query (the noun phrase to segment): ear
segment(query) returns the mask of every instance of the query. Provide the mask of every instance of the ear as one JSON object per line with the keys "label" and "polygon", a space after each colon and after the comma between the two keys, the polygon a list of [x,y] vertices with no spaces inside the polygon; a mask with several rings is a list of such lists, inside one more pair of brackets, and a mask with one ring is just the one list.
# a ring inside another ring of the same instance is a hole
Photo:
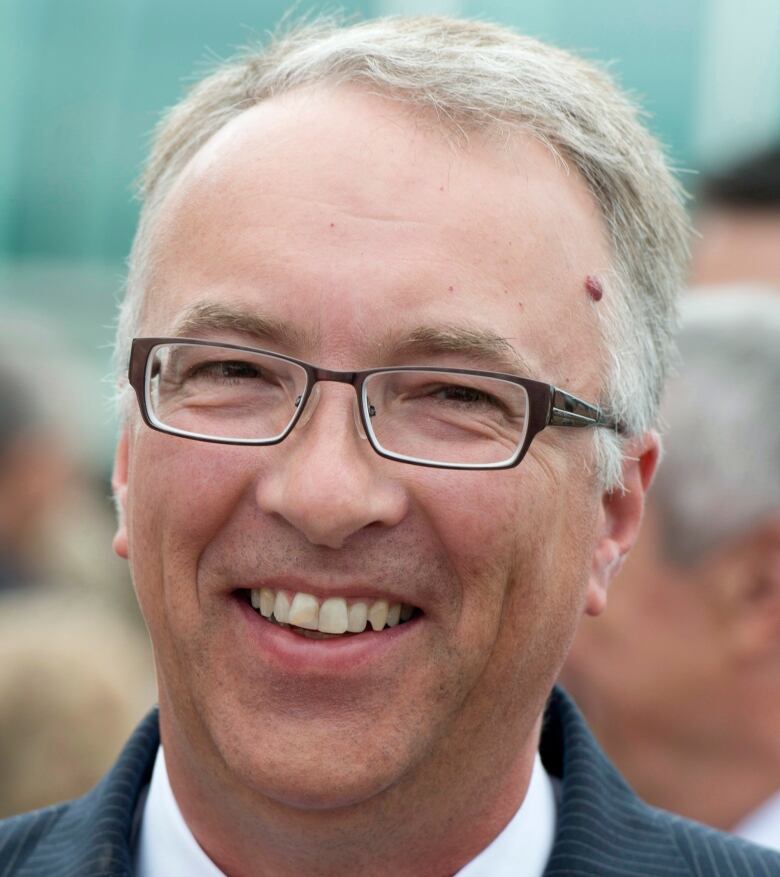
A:
{"label": "ear", "polygon": [[120,558],[129,559],[129,552],[126,519],[129,441],[127,425],[122,430],[116,448],[112,478],[112,488],[115,502],[117,517],[117,529],[113,539],[113,550]]}
{"label": "ear", "polygon": [[636,541],[642,519],[646,495],[654,476],[660,456],[660,439],[657,432],[650,431],[631,440],[625,445],[622,465],[622,485],[602,493],[597,522],[597,531],[586,601],[586,613],[594,616],[599,614],[605,609],[609,583],[620,569],[625,557]]}
{"label": "ear", "polygon": [[720,555],[720,559],[711,577],[711,585],[718,601],[727,639],[736,658],[744,662],[762,662],[768,659],[775,661],[780,657],[780,514],[775,514],[755,525],[745,536],[726,548]]}

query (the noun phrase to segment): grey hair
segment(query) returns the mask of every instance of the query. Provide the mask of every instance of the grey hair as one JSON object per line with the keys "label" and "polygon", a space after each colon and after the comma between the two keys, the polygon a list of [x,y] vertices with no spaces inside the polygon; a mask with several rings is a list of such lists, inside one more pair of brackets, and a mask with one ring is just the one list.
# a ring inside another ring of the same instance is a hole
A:
{"label": "grey hair", "polygon": [[670,560],[689,565],[721,542],[739,536],[770,514],[780,514],[780,290],[761,291],[752,287],[724,288],[713,294],[699,293],[684,300],[682,326],[679,342],[682,364],[680,374],[670,381],[661,409],[668,426],[665,457],[652,492],[654,506],[659,510],[665,550]]}
{"label": "grey hair", "polygon": [[[660,147],[639,122],[637,110],[602,70],[568,53],[502,27],[481,22],[430,17],[376,19],[343,28],[329,19],[300,26],[277,38],[262,50],[247,51],[197,84],[160,122],[140,185],[141,217],[130,259],[126,296],[120,312],[116,349],[118,367],[126,367],[130,340],[140,322],[155,211],[192,157],[227,122],[259,102],[307,85],[350,83],[431,113],[442,126],[465,135],[474,130],[508,134],[522,129],[551,148],[566,169],[569,162],[583,177],[601,208],[611,244],[613,260],[599,312],[608,364],[600,392],[601,404],[623,424],[626,437],[641,434],[653,426],[672,351],[676,296],[687,255],[688,226],[681,189],[667,168]],[[621,446],[616,436],[605,430],[596,430],[596,471],[608,487],[620,484]]]}

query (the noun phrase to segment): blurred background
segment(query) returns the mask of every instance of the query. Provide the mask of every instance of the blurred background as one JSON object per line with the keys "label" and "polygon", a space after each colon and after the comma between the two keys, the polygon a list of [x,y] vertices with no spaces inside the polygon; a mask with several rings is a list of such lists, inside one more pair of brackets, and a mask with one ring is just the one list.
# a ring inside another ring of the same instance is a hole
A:
{"label": "blurred background", "polygon": [[[80,793],[99,777],[154,696],[149,652],[124,565],[111,555],[112,518],[109,478],[116,427],[111,403],[110,352],[115,314],[137,213],[132,191],[151,132],[161,112],[215,62],[274,28],[289,9],[280,0],[0,0],[0,585],[0,816]],[[709,283],[750,281],[780,285],[780,222],[777,201],[778,154],[754,174],[745,194],[742,170],[718,183],[721,170],[780,141],[780,2],[776,0],[666,0],[629,4],[621,0],[348,0],[338,6],[348,14],[443,13],[492,19],[609,65],[614,76],[645,107],[648,125],[663,142],[686,188],[706,193],[699,205],[715,257],[703,255],[693,280]],[[734,241],[747,229],[738,267],[723,266],[721,237]],[[774,173],[774,204],[763,204],[765,180]],[[307,14],[324,7],[306,2],[296,7]],[[703,178],[716,181],[708,190],[698,184]],[[51,585],[57,598],[41,599]]]}

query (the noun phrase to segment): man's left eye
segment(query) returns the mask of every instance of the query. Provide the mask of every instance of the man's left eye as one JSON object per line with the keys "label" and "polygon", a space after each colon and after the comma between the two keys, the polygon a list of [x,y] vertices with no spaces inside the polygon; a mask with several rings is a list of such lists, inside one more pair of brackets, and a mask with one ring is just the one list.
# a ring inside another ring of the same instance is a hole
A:
{"label": "man's left eye", "polygon": [[470,387],[455,385],[446,385],[441,387],[434,395],[440,396],[444,399],[461,402],[487,402],[491,401],[490,397],[485,393],[477,389]]}

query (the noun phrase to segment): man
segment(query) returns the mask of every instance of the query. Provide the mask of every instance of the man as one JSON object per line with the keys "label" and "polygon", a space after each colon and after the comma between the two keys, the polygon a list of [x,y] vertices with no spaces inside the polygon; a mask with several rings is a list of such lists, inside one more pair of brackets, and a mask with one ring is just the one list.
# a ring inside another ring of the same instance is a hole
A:
{"label": "man", "polygon": [[718,172],[705,177],[698,195],[699,203],[694,223],[697,231],[692,249],[691,284],[707,286],[722,284],[749,283],[762,284],[780,288],[780,247],[776,244],[780,238],[780,142],[740,160]]}
{"label": "man", "polygon": [[[777,859],[644,809],[600,757],[570,703],[558,693],[545,720],[545,706],[581,614],[601,611],[609,579],[634,540],[659,447],[651,424],[668,353],[671,305],[685,251],[685,223],[675,188],[653,143],[603,75],[568,55],[485,24],[422,18],[373,21],[344,30],[318,24],[222,69],[199,85],[162,126],[143,181],[144,206],[120,329],[119,361],[129,362],[132,389],[113,476],[120,514],[115,550],[129,559],[155,651],[159,685],[159,749],[155,715],[142,727],[95,800],[63,813],[7,827],[5,848],[32,873],[68,843],[68,864],[136,874],[318,875],[687,874],[777,866]],[[110,815],[114,835],[74,842],[73,820]]]}
{"label": "man", "polygon": [[653,490],[641,536],[620,577],[603,618],[583,623],[563,675],[609,754],[639,793],[650,802],[780,850],[780,623],[780,424],[776,423],[780,384],[780,297],[738,289],[732,292],[689,300],[680,344],[684,362],[680,375],[670,384],[663,408],[669,431],[665,458]]}

